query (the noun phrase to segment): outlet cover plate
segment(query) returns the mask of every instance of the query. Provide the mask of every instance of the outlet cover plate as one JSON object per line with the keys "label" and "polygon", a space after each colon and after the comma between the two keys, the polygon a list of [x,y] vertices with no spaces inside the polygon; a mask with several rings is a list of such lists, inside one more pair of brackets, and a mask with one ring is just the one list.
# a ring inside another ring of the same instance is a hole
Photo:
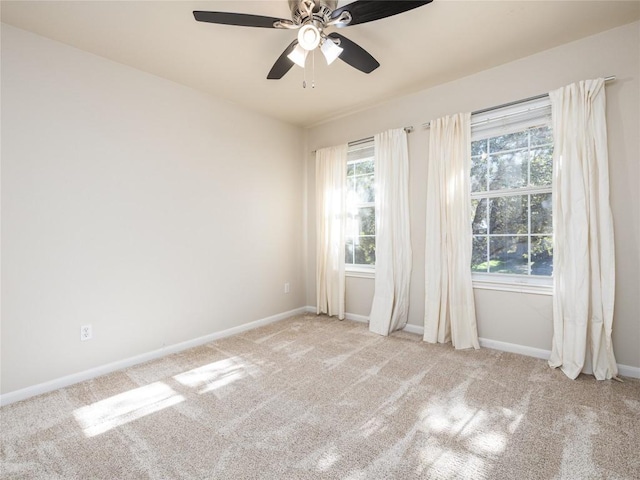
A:
{"label": "outlet cover plate", "polygon": [[86,341],[92,339],[92,326],[90,325],[82,325],[80,329],[80,337],[81,341]]}

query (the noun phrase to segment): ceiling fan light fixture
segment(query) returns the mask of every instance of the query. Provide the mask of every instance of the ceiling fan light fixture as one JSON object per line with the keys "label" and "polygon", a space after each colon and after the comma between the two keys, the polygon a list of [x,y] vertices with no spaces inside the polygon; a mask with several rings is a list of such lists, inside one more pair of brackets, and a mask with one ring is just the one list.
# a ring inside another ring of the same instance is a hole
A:
{"label": "ceiling fan light fixture", "polygon": [[291,53],[286,56],[293,62],[299,66],[305,68],[306,59],[309,52],[298,44]]}
{"label": "ceiling fan light fixture", "polygon": [[343,48],[339,47],[334,41],[328,38],[325,38],[321,46],[321,50],[325,58],[328,65],[332,64],[341,54],[343,52]]}
{"label": "ceiling fan light fixture", "polygon": [[300,28],[298,32],[298,41],[300,46],[304,49],[308,51],[314,50],[320,43],[321,39],[321,35],[319,29],[315,25],[311,24],[307,24]]}

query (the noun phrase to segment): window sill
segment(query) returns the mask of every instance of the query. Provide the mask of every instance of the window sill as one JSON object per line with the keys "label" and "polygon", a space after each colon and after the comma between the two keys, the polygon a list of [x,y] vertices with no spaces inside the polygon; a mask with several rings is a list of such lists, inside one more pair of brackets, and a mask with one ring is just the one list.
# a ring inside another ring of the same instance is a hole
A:
{"label": "window sill", "polygon": [[479,289],[503,291],[543,295],[553,295],[553,279],[549,277],[524,277],[516,275],[494,275],[472,274],[473,289]]}
{"label": "window sill", "polygon": [[350,267],[345,270],[345,277],[364,278],[371,278],[371,279],[375,278],[375,268],[373,267],[367,268],[369,267]]}

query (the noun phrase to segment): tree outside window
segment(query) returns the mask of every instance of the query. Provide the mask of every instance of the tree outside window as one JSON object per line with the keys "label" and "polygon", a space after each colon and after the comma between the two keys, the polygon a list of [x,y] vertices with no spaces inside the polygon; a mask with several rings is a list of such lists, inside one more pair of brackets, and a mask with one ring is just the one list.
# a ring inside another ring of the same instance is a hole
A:
{"label": "tree outside window", "polygon": [[350,145],[348,156],[347,171],[347,217],[345,262],[347,268],[360,266],[371,267],[375,266],[375,189],[374,184],[375,176],[374,149],[372,140],[362,144]]}
{"label": "tree outside window", "polygon": [[491,136],[473,141],[471,148],[471,200],[473,243],[472,264],[472,272],[544,276],[551,276],[553,270],[552,192],[553,140],[552,131],[549,125],[540,125],[513,132]]}

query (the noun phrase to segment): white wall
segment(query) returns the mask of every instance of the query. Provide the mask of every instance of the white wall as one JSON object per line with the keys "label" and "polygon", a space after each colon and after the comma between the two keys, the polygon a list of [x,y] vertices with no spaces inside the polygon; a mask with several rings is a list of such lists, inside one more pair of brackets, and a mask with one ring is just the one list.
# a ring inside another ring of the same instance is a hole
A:
{"label": "white wall", "polygon": [[[314,167],[312,157],[300,163],[300,152],[361,138],[391,128],[419,124],[446,114],[483,108],[545,92],[583,78],[616,75],[619,79],[607,86],[612,195],[617,251],[617,287],[614,343],[619,363],[640,367],[640,144],[640,24],[634,23],[320,125],[303,131],[167,81],[2,24],[1,65],[2,135],[1,156],[1,390],[3,394],[300,307],[315,304]],[[551,297],[475,290],[481,337],[544,349],[551,348]],[[412,241],[414,262],[411,291],[410,324],[422,325],[424,293],[424,233],[427,131],[418,128],[410,136]],[[373,290],[372,279],[347,278],[347,311],[368,316]],[[94,340],[79,342],[79,326],[93,324]],[[291,281],[291,294],[282,294],[283,282]]]}
{"label": "white wall", "polygon": [[[307,151],[363,138],[388,129],[412,125],[418,127],[409,137],[410,171],[410,199],[413,259],[409,323],[422,326],[424,310],[424,270],[426,182],[428,142],[428,131],[419,127],[422,123],[444,115],[481,109],[544,93],[579,80],[614,75],[618,79],[606,86],[612,206],[615,224],[617,263],[617,287],[613,339],[618,362],[627,366],[640,367],[640,153],[640,24],[636,22],[464,78],[388,102],[311,128],[307,134]],[[551,347],[551,296],[479,290],[475,292],[480,337],[547,350]],[[369,315],[374,280],[349,278],[347,284],[347,310],[352,314]],[[307,273],[307,303],[315,304],[315,282],[313,274],[315,267],[315,237],[310,234]],[[309,155],[307,187],[309,194],[308,218],[310,231],[314,230],[315,220],[313,206],[313,158]]]}
{"label": "white wall", "polygon": [[[2,304],[1,375],[3,394],[300,307],[305,304],[302,251],[303,131],[170,82],[6,25],[2,25],[2,204]],[[80,343],[79,332],[82,324],[92,324],[94,340]],[[291,282],[291,294],[283,294],[283,282]]]}

